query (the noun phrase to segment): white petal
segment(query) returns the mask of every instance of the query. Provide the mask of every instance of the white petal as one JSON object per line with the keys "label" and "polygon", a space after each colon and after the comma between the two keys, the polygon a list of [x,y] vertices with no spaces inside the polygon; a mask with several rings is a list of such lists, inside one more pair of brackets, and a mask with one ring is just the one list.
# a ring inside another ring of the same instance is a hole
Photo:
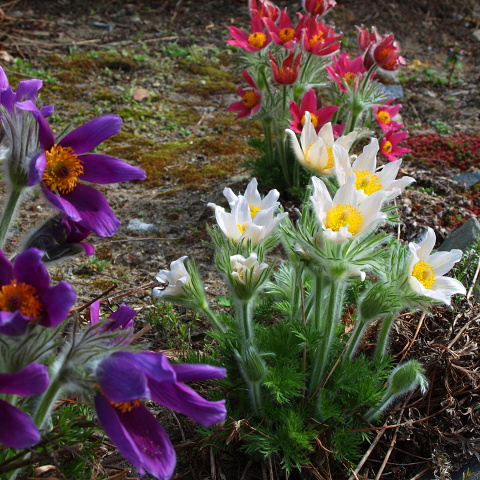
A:
{"label": "white petal", "polygon": [[328,122],[319,130],[318,137],[322,139],[324,143],[324,144],[332,146],[334,144],[335,140],[333,133],[332,125],[331,122]]}
{"label": "white petal", "polygon": [[463,254],[462,250],[454,249],[449,252],[443,251],[439,251],[434,253],[429,257],[428,262],[433,268],[436,275],[440,276],[445,274],[450,271],[454,264],[458,262],[461,258]]}
{"label": "white petal", "polygon": [[298,160],[302,165],[306,165],[305,157],[302,149],[298,141],[296,134],[293,130],[287,129],[284,131],[290,136],[292,148],[293,148],[294,153]]}
{"label": "white petal", "polygon": [[371,142],[363,148],[363,152],[357,158],[352,166],[352,170],[366,170],[371,172],[375,172],[376,166],[376,156],[378,152],[379,148],[378,141],[376,138],[372,138]]}
{"label": "white petal", "polygon": [[442,276],[437,278],[435,282],[433,290],[439,291],[443,291],[446,295],[450,296],[456,294],[461,294],[466,295],[466,290],[464,286],[461,282],[456,279],[450,277],[446,277]]}
{"label": "white petal", "polygon": [[349,151],[357,135],[357,132],[350,132],[348,135],[339,137],[336,141],[335,143],[336,143],[342,146],[348,151]]}
{"label": "white petal", "polygon": [[429,263],[428,258],[435,245],[436,237],[434,232],[432,228],[428,227],[427,231],[422,241],[418,245],[417,254],[420,259],[428,263]]}

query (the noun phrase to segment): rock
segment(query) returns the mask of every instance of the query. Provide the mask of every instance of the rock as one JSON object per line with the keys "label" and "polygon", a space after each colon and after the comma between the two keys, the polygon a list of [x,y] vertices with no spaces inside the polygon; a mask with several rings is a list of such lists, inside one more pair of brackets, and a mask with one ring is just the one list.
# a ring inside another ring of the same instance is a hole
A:
{"label": "rock", "polygon": [[130,220],[128,225],[127,228],[128,231],[139,233],[146,233],[144,232],[154,233],[158,230],[156,226],[152,224],[148,224],[143,222],[137,218],[135,218]]}
{"label": "rock", "polygon": [[392,84],[394,85],[382,85],[382,89],[388,94],[388,98],[391,99],[399,99],[403,98],[404,94],[403,88],[401,85],[397,84]]}
{"label": "rock", "polygon": [[465,183],[468,189],[469,188],[475,186],[476,184],[480,182],[480,171],[472,171],[474,172],[469,172],[453,177],[453,181],[454,180],[461,183]]}
{"label": "rock", "polygon": [[465,252],[480,240],[480,224],[475,217],[472,217],[459,228],[448,235],[444,242],[440,246],[437,250],[446,251],[454,249],[459,249]]}
{"label": "rock", "polygon": [[478,460],[474,460],[466,466],[459,472],[452,475],[452,480],[461,480],[465,479],[474,480],[480,480],[480,464]]}
{"label": "rock", "polygon": [[474,31],[472,35],[473,35],[473,36],[476,40],[480,41],[480,29],[478,29]]}

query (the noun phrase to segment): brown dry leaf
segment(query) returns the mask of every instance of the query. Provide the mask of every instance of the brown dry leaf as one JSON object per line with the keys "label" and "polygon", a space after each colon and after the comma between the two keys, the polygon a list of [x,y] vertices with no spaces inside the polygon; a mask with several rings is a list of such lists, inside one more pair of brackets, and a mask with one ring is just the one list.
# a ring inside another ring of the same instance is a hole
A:
{"label": "brown dry leaf", "polygon": [[53,465],[43,465],[45,466],[41,466],[34,469],[33,473],[35,477],[46,478],[44,477],[48,474],[47,478],[54,479],[61,478],[54,475],[57,470],[57,468]]}
{"label": "brown dry leaf", "polygon": [[9,64],[13,63],[14,59],[8,52],[4,50],[0,50],[0,61],[2,61]]}
{"label": "brown dry leaf", "polygon": [[138,88],[134,91],[133,96],[134,100],[139,101],[149,98],[149,93],[147,89],[143,88]]}

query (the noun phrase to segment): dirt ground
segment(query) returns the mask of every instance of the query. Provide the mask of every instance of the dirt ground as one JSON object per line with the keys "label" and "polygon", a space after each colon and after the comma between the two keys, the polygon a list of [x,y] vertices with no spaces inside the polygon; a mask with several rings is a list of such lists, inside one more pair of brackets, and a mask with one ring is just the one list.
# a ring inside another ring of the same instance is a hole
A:
{"label": "dirt ground", "polygon": [[[44,75],[43,103],[55,105],[58,118],[52,124],[59,129],[69,122],[80,123],[100,114],[117,113],[125,120],[121,135],[104,145],[104,152],[143,166],[149,175],[147,181],[101,187],[123,225],[112,239],[92,238],[97,253],[94,262],[79,256],[54,268],[54,277],[72,282],[79,296],[78,306],[89,302],[101,293],[114,305],[124,301],[139,310],[137,330],[147,327],[146,317],[152,306],[151,290],[156,273],[184,254],[196,260],[211,300],[225,291],[213,265],[213,251],[203,243],[209,240],[205,225],[213,220],[209,202],[223,204],[222,188],[242,191],[250,174],[241,163],[254,152],[245,142],[260,133],[258,126],[236,121],[225,108],[236,99],[238,76],[231,73],[232,59],[225,51],[229,25],[248,28],[247,1],[139,0],[128,3],[117,1],[21,0],[0,3],[0,61],[10,78],[22,79]],[[410,314],[399,319],[391,347],[399,359],[416,358],[425,364],[431,388],[425,397],[413,394],[384,421],[390,427],[382,431],[357,478],[374,478],[384,459],[388,459],[382,479],[428,478],[446,456],[456,470],[479,455],[477,405],[479,314],[477,305],[472,298],[452,309],[437,309],[430,315]],[[480,28],[480,9],[473,0],[341,1],[325,19],[355,42],[355,25],[376,26],[380,33],[394,32],[406,61],[402,115],[405,125],[415,127],[411,134],[435,133],[435,122],[448,126],[450,133],[480,133],[480,40],[473,36]],[[440,244],[456,226],[475,214],[475,198],[452,178],[465,171],[440,162],[431,167],[406,157],[401,172],[417,178],[416,188],[405,193],[399,233],[404,241],[412,241],[426,225],[434,227]],[[241,454],[234,460],[226,455],[194,454],[190,443],[183,441],[175,420],[162,417],[184,455],[175,479],[238,479],[246,469],[246,478],[262,478],[261,469],[248,466]],[[32,191],[16,222],[9,249],[13,251],[19,238],[52,212]],[[446,69],[450,49],[463,50],[463,67],[457,83],[450,85],[434,81]],[[176,355],[169,332],[151,329],[138,339],[153,349]],[[189,343],[193,349],[203,343],[205,327],[201,320],[180,312],[189,328]],[[205,49],[214,60],[215,71],[184,53]],[[300,9],[300,2],[276,2],[292,13]],[[143,232],[128,227],[134,218],[145,224]],[[187,434],[193,427],[185,423]]]}

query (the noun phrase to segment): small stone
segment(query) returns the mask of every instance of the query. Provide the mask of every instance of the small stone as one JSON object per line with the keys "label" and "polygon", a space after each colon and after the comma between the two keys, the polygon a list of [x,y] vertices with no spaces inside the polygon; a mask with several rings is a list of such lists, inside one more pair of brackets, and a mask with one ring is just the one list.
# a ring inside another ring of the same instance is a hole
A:
{"label": "small stone", "polygon": [[472,35],[473,35],[473,36],[476,40],[480,41],[480,29],[478,29],[474,31]]}
{"label": "small stone", "polygon": [[382,85],[382,89],[387,93],[389,99],[399,99],[403,98],[404,94],[403,88],[401,85],[397,84],[392,84],[394,85]]}
{"label": "small stone", "polygon": [[467,188],[470,188],[474,186],[480,182],[480,171],[472,171],[474,172],[469,172],[459,175],[453,177],[453,180],[457,181],[457,182],[466,184]]}
{"label": "small stone", "polygon": [[480,224],[475,217],[471,217],[459,228],[450,233],[437,250],[444,251],[449,251],[453,249],[459,249],[465,252],[480,240]]}
{"label": "small stone", "polygon": [[148,224],[143,222],[137,218],[130,220],[128,225],[127,228],[128,231],[140,233],[146,233],[144,232],[154,233],[158,230],[156,226],[152,224]]}

